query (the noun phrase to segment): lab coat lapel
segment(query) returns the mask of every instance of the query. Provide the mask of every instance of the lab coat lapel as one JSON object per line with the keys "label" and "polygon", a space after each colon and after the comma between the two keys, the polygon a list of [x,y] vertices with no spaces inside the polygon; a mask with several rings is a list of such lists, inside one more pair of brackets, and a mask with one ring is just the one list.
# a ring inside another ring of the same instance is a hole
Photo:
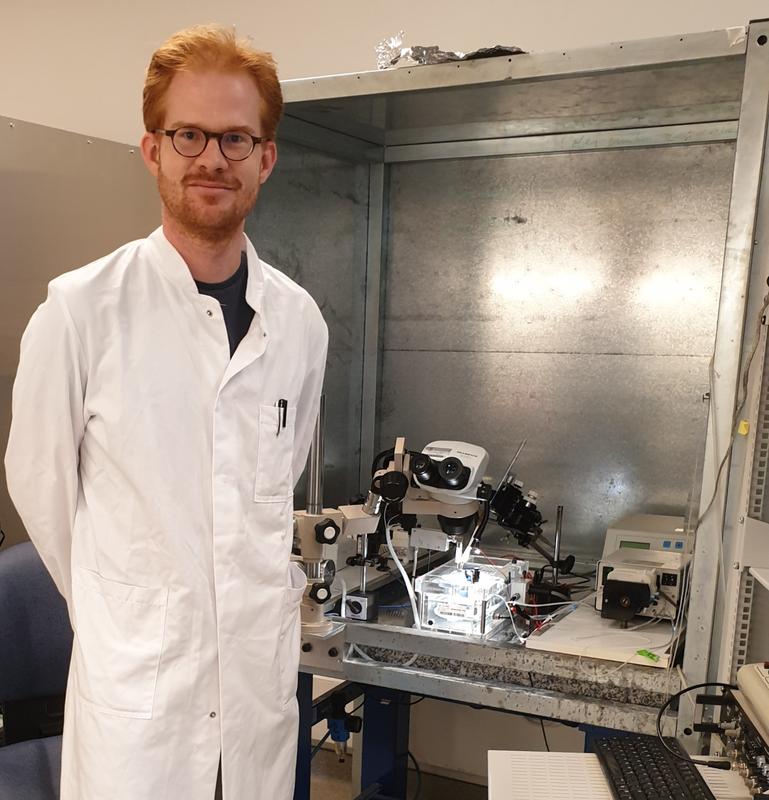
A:
{"label": "lab coat lapel", "polygon": [[221,392],[230,380],[264,353],[269,337],[265,317],[263,301],[264,289],[264,273],[259,258],[250,240],[246,237],[248,272],[246,292],[246,301],[255,313],[248,332],[238,346],[230,361],[220,384],[219,391]]}

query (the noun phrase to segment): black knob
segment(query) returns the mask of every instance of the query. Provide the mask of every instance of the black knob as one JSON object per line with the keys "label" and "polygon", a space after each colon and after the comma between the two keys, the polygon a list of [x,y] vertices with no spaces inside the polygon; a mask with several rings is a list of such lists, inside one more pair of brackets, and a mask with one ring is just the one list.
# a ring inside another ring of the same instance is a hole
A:
{"label": "black knob", "polygon": [[347,716],[345,719],[345,727],[348,732],[355,733],[359,733],[362,729],[362,718],[355,716]]}
{"label": "black knob", "polygon": [[309,597],[318,604],[326,603],[330,598],[331,593],[328,585],[324,583],[314,583],[309,592]]}
{"label": "black knob", "polygon": [[312,651],[313,647],[311,643],[307,642],[306,642],[302,644],[301,648],[302,652],[303,652],[307,653]]}
{"label": "black knob", "polygon": [[337,648],[335,647],[331,647],[328,652],[329,657],[334,658],[338,656],[339,652]]}
{"label": "black knob", "polygon": [[348,609],[354,614],[361,614],[363,607],[359,601],[347,599],[347,605]]}
{"label": "black knob", "polygon": [[402,472],[391,471],[380,476],[379,481],[378,493],[388,502],[398,502],[405,498],[409,486],[409,482],[407,478]]}
{"label": "black knob", "polygon": [[315,524],[315,537],[317,542],[321,544],[334,544],[337,540],[340,534],[340,528],[331,518],[326,518]]}

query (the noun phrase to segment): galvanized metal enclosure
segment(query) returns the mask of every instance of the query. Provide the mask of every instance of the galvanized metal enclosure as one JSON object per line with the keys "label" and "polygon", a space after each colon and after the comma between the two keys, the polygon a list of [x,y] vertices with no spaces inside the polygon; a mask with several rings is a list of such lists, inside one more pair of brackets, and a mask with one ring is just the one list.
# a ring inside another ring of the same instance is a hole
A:
{"label": "galvanized metal enclosure", "polygon": [[[638,43],[561,56],[525,56],[285,83],[288,104],[281,145],[282,171],[273,177],[253,228],[263,252],[285,268],[301,264],[300,280],[325,297],[333,351],[328,382],[329,501],[339,502],[365,485],[372,454],[403,434],[414,448],[439,437],[478,442],[491,452],[491,473],[499,476],[521,438],[529,440],[519,464],[519,477],[539,492],[542,511],[552,519],[556,503],[566,506],[566,546],[585,558],[598,557],[607,524],[630,512],[686,513],[698,494],[708,408],[708,363],[713,352],[745,58],[743,44],[724,32],[651,43]],[[344,468],[358,462],[361,448],[360,478]]]}
{"label": "galvanized metal enclosure", "polygon": [[308,181],[291,169],[274,177],[269,191],[286,199],[285,215],[268,202],[255,222],[263,253],[274,247],[276,264],[304,252],[302,280],[324,297],[339,369],[332,362],[327,398],[331,479],[326,503],[339,503],[367,485],[372,456],[403,434],[415,450],[434,438],[452,438],[481,444],[491,452],[491,472],[498,477],[520,440],[529,440],[516,469],[551,520],[558,503],[566,509],[564,547],[587,560],[599,556],[607,524],[633,512],[684,514],[698,532],[690,624],[699,635],[687,648],[687,668],[694,681],[706,673],[715,606],[717,561],[724,528],[726,481],[717,481],[728,469],[751,286],[761,270],[751,263],[765,149],[769,64],[766,22],[743,29],[625,43],[573,52],[527,55],[285,82],[287,105],[280,146],[284,160],[303,165]]}

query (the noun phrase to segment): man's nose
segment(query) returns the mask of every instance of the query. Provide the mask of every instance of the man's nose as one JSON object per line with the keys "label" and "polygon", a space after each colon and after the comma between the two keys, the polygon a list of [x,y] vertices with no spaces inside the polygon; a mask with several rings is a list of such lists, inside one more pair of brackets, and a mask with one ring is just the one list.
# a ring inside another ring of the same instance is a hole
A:
{"label": "man's nose", "polygon": [[218,140],[213,137],[210,137],[202,153],[195,159],[199,164],[210,170],[220,170],[226,168],[229,163],[222,153]]}

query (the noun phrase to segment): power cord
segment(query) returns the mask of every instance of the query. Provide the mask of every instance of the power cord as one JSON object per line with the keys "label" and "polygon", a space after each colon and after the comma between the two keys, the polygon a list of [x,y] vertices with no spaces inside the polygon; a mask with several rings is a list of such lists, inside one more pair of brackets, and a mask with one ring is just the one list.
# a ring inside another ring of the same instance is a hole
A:
{"label": "power cord", "polygon": [[408,758],[412,761],[417,777],[417,783],[414,796],[412,800],[417,800],[421,797],[422,785],[422,774],[420,766],[411,752],[412,751],[408,751]]}
{"label": "power cord", "polygon": [[720,769],[729,769],[731,765],[729,761],[701,761],[687,756],[683,756],[671,748],[663,738],[661,726],[664,713],[673,702],[681,697],[685,694],[696,689],[711,687],[718,687],[730,690],[738,688],[731,684],[720,682],[705,682],[692,685],[681,690],[673,695],[663,704],[658,713],[656,723],[656,730],[658,738],[666,750],[672,755],[678,759],[702,766],[714,767]]}

